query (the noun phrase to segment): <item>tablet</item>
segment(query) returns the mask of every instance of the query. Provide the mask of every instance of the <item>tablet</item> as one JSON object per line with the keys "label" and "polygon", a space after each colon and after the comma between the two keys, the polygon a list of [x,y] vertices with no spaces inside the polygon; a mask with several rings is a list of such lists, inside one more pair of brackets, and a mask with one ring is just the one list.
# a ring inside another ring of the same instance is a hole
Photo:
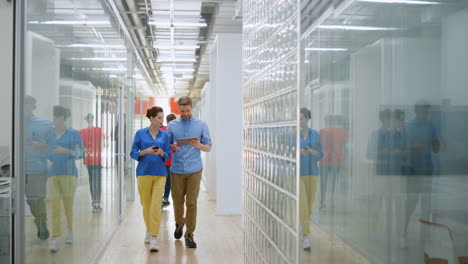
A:
{"label": "tablet", "polygon": [[177,139],[177,144],[178,146],[189,145],[188,142],[191,140],[197,140],[199,139],[195,137],[191,137],[189,138],[181,138]]}

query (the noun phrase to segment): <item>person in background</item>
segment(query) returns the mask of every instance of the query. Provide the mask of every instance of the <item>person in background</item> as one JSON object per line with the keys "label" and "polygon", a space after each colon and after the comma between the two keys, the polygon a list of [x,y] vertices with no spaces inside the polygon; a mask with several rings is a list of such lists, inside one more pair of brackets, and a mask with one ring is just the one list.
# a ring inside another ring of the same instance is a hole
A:
{"label": "person in background", "polygon": [[373,162],[372,171],[372,176],[369,180],[369,194],[370,192],[369,206],[371,217],[370,239],[374,241],[381,240],[379,236],[379,231],[383,228],[378,228],[379,224],[384,224],[381,220],[386,218],[382,213],[383,208],[385,213],[391,212],[392,208],[391,202],[388,197],[401,191],[394,182],[400,182],[404,172],[406,156],[406,146],[404,126],[405,118],[405,113],[398,109],[393,111],[387,108],[379,112],[380,127],[372,132],[367,148],[367,159]]}
{"label": "person in background", "polygon": [[[164,194],[162,200],[162,206],[163,208],[166,207],[170,205],[169,198],[171,188],[170,171],[170,167],[172,163],[172,157],[173,153],[171,151],[170,158],[165,164],[168,172],[167,180],[166,181]],[[177,119],[176,115],[171,113],[172,114],[170,114],[166,116],[166,121],[167,125],[173,120]],[[167,130],[167,126],[160,128],[165,131]]]}
{"label": "person in background", "polygon": [[39,239],[44,240],[49,239],[49,231],[47,227],[47,219],[46,206],[44,200],[46,197],[46,186],[48,178],[47,155],[47,143],[52,135],[53,127],[52,121],[47,120],[36,117],[33,113],[36,108],[36,100],[33,96],[26,95],[24,100],[25,106],[25,159],[25,170],[26,174],[25,185],[26,200],[28,204],[37,229],[37,235]]}
{"label": "person in background", "polygon": [[161,201],[167,176],[167,170],[164,163],[169,160],[170,154],[169,136],[166,132],[160,129],[164,119],[163,108],[155,106],[147,110],[146,116],[150,121],[150,127],[141,129],[136,132],[130,154],[131,158],[138,161],[136,172],[137,177],[138,191],[140,195],[140,201],[143,207],[143,215],[147,231],[144,242],[150,244],[149,248],[151,252],[155,252],[160,251],[156,240],[159,234],[161,215]]}
{"label": "person in background", "polygon": [[[181,113],[181,117],[170,122],[167,129],[173,153],[173,162],[171,168],[172,195],[176,225],[174,236],[178,240],[182,237],[184,224],[187,224],[187,229],[185,233],[185,244],[187,248],[196,248],[197,246],[194,240],[194,232],[196,227],[197,209],[197,203],[202,175],[203,166],[201,158],[201,151],[207,152],[211,151],[211,139],[207,124],[202,120],[192,117],[192,101],[189,97],[185,96],[178,100],[179,109]],[[183,138],[190,138],[190,136],[197,139],[189,141],[188,145],[178,146],[177,140]],[[186,207],[186,216],[184,219],[184,200]]]}
{"label": "person in background", "polygon": [[320,185],[321,189],[320,198],[320,209],[324,209],[326,205],[325,202],[327,188],[330,186],[331,201],[331,205],[334,206],[335,190],[336,184],[342,171],[344,150],[347,140],[346,134],[344,130],[341,126],[341,120],[339,116],[332,116],[330,115],[325,117],[325,128],[320,129],[320,138],[323,151],[323,157],[320,161]]}
{"label": "person in background", "polygon": [[74,197],[77,185],[78,170],[75,161],[83,158],[84,152],[82,141],[79,131],[71,128],[67,128],[66,122],[70,115],[70,110],[61,106],[54,106],[53,112],[54,120],[54,126],[53,135],[48,142],[49,160],[52,162],[49,173],[49,180],[52,203],[52,221],[53,237],[50,243],[50,250],[52,253],[58,251],[59,246],[58,239],[61,234],[61,205],[63,201],[68,231],[66,238],[65,243],[69,244],[73,243],[73,211]]}
{"label": "person in background", "polygon": [[103,137],[101,128],[93,126],[94,118],[93,114],[88,114],[85,118],[88,124],[88,128],[80,130],[80,132],[86,153],[83,162],[86,166],[88,171],[90,191],[92,200],[92,207],[93,212],[102,212],[101,201],[101,186],[102,178],[101,180],[102,171],[101,159],[102,147],[102,139]]}
{"label": "person in background", "polygon": [[306,108],[301,108],[300,113],[300,194],[300,220],[303,236],[303,250],[311,250],[310,230],[309,223],[317,185],[319,172],[318,163],[323,156],[319,133],[315,130],[310,128],[308,124],[311,118],[311,112]]}
{"label": "person in background", "polygon": [[[409,158],[409,167],[407,175],[407,181],[406,219],[402,237],[400,240],[400,246],[405,249],[408,245],[407,241],[408,227],[410,223],[411,216],[414,212],[419,201],[421,201],[421,209],[418,218],[425,220],[430,221],[431,207],[432,182],[434,171],[433,155],[440,151],[440,141],[437,129],[434,124],[429,118],[431,106],[428,102],[420,101],[414,105],[415,119],[407,122],[406,127],[406,136],[407,144],[406,148]],[[424,240],[426,229],[425,227],[421,232],[420,239]]]}

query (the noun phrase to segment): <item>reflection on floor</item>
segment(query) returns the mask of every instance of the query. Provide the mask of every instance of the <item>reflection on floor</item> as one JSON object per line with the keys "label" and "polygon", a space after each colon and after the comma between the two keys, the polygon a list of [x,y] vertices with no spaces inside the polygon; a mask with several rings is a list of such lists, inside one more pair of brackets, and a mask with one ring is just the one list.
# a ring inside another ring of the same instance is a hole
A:
{"label": "reflection on floor", "polygon": [[[96,258],[118,225],[118,195],[115,176],[113,169],[103,169],[103,182],[102,199],[103,213],[92,213],[92,211],[89,188],[87,178],[80,175],[74,201],[74,244],[64,244],[67,231],[66,226],[66,220],[62,208],[62,235],[59,240],[59,252],[52,254],[49,251],[49,240],[42,241],[37,238],[37,230],[33,221],[33,217],[27,216],[25,220],[25,237],[26,241],[25,256],[25,263],[30,264],[59,263],[74,263],[78,264],[87,263],[92,263]],[[50,201],[47,201],[48,227],[50,232],[52,232],[51,210]]]}
{"label": "reflection on floor", "polygon": [[311,228],[311,242],[312,246],[310,251],[301,251],[300,258],[300,264],[342,264],[344,263],[349,264],[371,264],[368,260],[357,252],[346,243],[339,238],[325,231],[321,230],[319,226],[311,222],[310,226]]}
{"label": "reflection on floor", "polygon": [[241,220],[241,216],[217,216],[215,212],[215,202],[208,201],[208,196],[205,192],[201,191],[198,200],[198,210],[197,229],[194,237],[198,247],[197,249],[186,249],[183,239],[179,240],[174,239],[173,234],[175,228],[172,204],[166,209],[164,209],[161,222],[161,227],[158,242],[160,249],[158,253],[150,253],[147,246],[143,242],[146,229],[143,220],[141,206],[138,201],[128,204],[126,218],[122,223],[117,232],[108,246],[98,263],[105,264],[111,263],[114,264],[170,263],[183,264],[187,263],[194,264],[228,263],[233,264],[242,263],[241,245],[242,241]]}

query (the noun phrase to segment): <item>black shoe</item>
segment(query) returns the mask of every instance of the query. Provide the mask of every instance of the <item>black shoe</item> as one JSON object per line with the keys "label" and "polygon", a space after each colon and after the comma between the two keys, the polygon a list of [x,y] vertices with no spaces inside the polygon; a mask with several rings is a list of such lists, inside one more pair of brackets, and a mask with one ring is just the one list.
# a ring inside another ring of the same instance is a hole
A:
{"label": "black shoe", "polygon": [[193,238],[193,234],[191,234],[185,237],[185,244],[187,248],[197,248],[197,244],[195,242]]}
{"label": "black shoe", "polygon": [[162,202],[162,207],[165,208],[169,206],[170,204],[170,203],[167,199],[163,199]]}
{"label": "black shoe", "polygon": [[47,240],[49,237],[49,232],[47,228],[47,225],[45,223],[41,223],[43,224],[40,224],[38,230],[38,234],[37,234],[39,239],[43,240]]}
{"label": "black shoe", "polygon": [[180,225],[176,224],[176,228],[174,234],[175,239],[179,239],[181,238],[183,233],[183,229],[184,225],[183,224],[179,226]]}

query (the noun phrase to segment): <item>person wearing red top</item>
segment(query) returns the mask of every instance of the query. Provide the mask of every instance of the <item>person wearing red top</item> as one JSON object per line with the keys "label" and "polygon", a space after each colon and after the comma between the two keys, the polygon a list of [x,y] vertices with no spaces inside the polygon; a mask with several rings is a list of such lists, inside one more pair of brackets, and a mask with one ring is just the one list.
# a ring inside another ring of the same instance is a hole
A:
{"label": "person wearing red top", "polygon": [[[172,164],[172,152],[171,150],[170,158],[165,164],[168,172],[168,176],[166,181],[164,194],[162,199],[162,206],[163,208],[169,206],[170,204],[169,199],[168,201],[171,188],[170,173],[170,168]],[[172,114],[167,115],[166,117],[167,125],[173,120],[177,118],[176,115],[171,113]],[[165,131],[167,130],[167,126],[163,127],[161,129]]]}
{"label": "person wearing red top", "polygon": [[345,132],[341,125],[341,118],[338,116],[327,116],[325,119],[325,124],[326,128],[320,129],[320,138],[322,146],[323,156],[322,160],[320,162],[320,183],[321,190],[320,205],[320,209],[325,209],[325,199],[328,185],[330,184],[330,192],[332,195],[332,205],[334,202],[334,196],[336,183],[342,170],[343,162],[344,147],[347,142],[347,137]]}
{"label": "person wearing red top", "polygon": [[83,162],[86,166],[88,171],[89,177],[89,182],[90,190],[92,201],[93,212],[102,212],[101,201],[101,185],[102,165],[101,161],[102,145],[102,129],[98,127],[93,127],[93,122],[94,118],[92,114],[88,114],[85,119],[88,123],[88,128],[80,130],[80,133],[86,153]]}

